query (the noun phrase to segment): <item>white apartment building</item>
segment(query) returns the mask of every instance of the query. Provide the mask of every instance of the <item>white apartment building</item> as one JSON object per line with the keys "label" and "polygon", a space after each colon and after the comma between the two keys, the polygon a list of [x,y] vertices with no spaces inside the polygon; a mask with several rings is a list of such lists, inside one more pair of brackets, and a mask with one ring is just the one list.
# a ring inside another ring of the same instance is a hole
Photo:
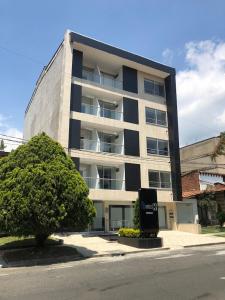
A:
{"label": "white apartment building", "polygon": [[[159,206],[159,222],[161,228],[179,229],[178,222],[182,223],[182,215],[181,188],[179,146],[177,115],[175,69],[73,32],[67,31],[62,42],[47,66],[43,70],[38,80],[25,114],[24,138],[29,139],[33,136],[43,131],[60,143],[71,156],[90,189],[90,197],[94,202],[97,212],[97,216],[90,230],[99,231],[116,230],[122,226],[132,226],[133,214],[133,205],[138,196],[138,188],[156,188]],[[192,214],[189,223],[194,223],[196,209],[193,205]]]}

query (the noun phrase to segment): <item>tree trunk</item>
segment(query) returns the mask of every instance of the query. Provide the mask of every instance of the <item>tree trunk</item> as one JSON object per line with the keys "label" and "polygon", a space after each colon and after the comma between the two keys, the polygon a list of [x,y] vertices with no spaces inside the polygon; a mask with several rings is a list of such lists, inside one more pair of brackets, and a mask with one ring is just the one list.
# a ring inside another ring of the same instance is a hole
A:
{"label": "tree trunk", "polygon": [[46,241],[48,237],[48,235],[46,234],[38,234],[34,236],[36,237],[35,238],[37,247],[44,247]]}

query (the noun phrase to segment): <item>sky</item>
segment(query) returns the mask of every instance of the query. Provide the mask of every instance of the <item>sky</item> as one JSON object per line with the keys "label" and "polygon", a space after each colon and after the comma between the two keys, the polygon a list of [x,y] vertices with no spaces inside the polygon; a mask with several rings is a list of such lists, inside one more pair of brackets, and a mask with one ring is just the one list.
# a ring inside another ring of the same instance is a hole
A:
{"label": "sky", "polygon": [[225,0],[191,0],[187,1],[175,0],[82,0],[19,0],[0,0],[0,134],[22,137],[24,113],[38,77],[43,67],[49,60],[63,38],[65,30],[69,29],[157,61],[175,67],[176,71],[180,145],[186,145],[216,135],[225,130],[225,4]]}

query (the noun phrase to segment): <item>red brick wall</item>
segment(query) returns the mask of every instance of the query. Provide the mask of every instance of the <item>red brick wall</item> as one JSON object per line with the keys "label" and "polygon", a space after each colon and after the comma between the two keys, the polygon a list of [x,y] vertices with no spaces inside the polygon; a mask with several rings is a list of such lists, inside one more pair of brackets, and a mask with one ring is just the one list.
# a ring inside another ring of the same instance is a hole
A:
{"label": "red brick wall", "polygon": [[182,191],[185,192],[191,191],[200,190],[199,177],[199,172],[197,171],[182,176]]}

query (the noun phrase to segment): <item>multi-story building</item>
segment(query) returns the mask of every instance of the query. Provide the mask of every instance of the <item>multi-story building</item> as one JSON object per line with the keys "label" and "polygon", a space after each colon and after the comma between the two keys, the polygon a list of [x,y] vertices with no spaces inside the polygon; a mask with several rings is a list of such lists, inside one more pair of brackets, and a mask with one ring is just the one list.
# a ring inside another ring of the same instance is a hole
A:
{"label": "multi-story building", "polygon": [[139,188],[156,188],[159,205],[159,222],[161,228],[175,228],[179,219],[177,206],[182,206],[181,197],[181,186],[176,94],[175,69],[134,54],[89,38],[76,33],[67,31],[62,42],[49,63],[44,69],[39,78],[25,114],[24,138],[28,139],[43,131],[59,142],[72,157],[78,169],[86,181],[90,189],[90,197],[94,202],[98,214],[91,230],[115,230],[122,226],[132,226],[133,204],[137,198]]}

